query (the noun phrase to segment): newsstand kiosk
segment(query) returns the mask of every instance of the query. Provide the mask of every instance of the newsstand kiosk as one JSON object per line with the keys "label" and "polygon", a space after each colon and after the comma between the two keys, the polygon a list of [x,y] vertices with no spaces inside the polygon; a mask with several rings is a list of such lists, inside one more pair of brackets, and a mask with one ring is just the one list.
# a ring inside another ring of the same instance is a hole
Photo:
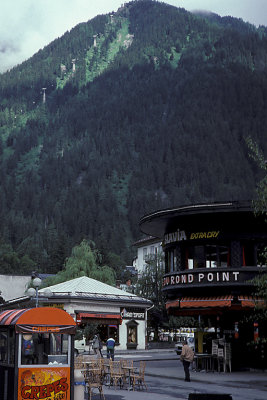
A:
{"label": "newsstand kiosk", "polygon": [[24,400],[28,399],[35,400],[73,400],[74,370],[74,358],[73,347],[76,324],[72,317],[63,310],[49,307],[0,311],[0,400]]}

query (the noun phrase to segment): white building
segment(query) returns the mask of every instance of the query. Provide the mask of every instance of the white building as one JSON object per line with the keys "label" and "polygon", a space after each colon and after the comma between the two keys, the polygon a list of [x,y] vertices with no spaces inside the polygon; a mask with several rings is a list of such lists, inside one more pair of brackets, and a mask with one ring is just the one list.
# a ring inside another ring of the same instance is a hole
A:
{"label": "white building", "polygon": [[[152,306],[152,302],[128,292],[121,290],[106,284],[84,276],[48,287],[53,294],[48,298],[46,292],[48,288],[38,290],[38,295],[39,305],[43,307],[50,306],[61,308],[68,312],[74,319],[79,327],[83,327],[87,324],[95,324],[102,341],[105,342],[110,335],[114,336],[116,343],[116,348],[121,349],[146,349],[147,321],[147,309]],[[11,300],[0,307],[0,309],[21,308],[30,307],[34,305],[35,300],[27,296],[17,299]]]}
{"label": "white building", "polygon": [[137,256],[134,260],[133,262],[133,266],[137,269],[139,277],[145,270],[146,266],[146,262],[150,257],[159,255],[163,253],[162,245],[162,241],[158,238],[156,238],[152,236],[147,236],[147,237],[138,241],[133,244],[137,249]]}
{"label": "white building", "polygon": [[17,276],[19,275],[0,275],[0,296],[2,296],[5,301],[24,296],[26,290],[31,280],[31,276],[29,275]]}

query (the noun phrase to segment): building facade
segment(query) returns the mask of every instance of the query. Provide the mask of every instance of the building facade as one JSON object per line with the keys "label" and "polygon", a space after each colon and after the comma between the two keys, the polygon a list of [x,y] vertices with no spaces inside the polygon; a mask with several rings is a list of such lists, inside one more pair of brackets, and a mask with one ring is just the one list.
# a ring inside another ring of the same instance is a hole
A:
{"label": "building facade", "polygon": [[144,271],[145,271],[146,267],[146,261],[151,258],[156,257],[163,253],[162,242],[160,239],[152,236],[148,236],[145,238],[141,239],[133,244],[133,246],[137,248],[137,255],[134,261],[133,265],[138,272],[138,276],[141,276]]}
{"label": "building facade", "polygon": [[[81,277],[45,288],[38,291],[38,301],[40,306],[45,307],[55,307],[63,309],[71,315],[76,322],[78,327],[83,328],[87,325],[93,325],[99,334],[103,344],[112,335],[115,340],[117,349],[146,349],[147,321],[147,309],[152,306],[152,302],[132,294],[87,277]],[[19,308],[25,308],[34,306],[35,299],[28,296],[23,297],[11,300],[0,306],[0,310]],[[51,293],[49,297],[47,295],[48,288]]]}
{"label": "building facade", "polygon": [[[227,202],[223,203],[200,204],[159,211],[143,217],[140,222],[142,232],[163,239],[163,247],[165,254],[165,271],[163,289],[167,297],[166,307],[170,315],[181,316],[196,316],[207,326],[214,326],[220,331],[220,335],[238,336],[240,328],[239,323],[245,314],[251,312],[256,306],[261,304],[262,300],[254,296],[255,289],[252,279],[267,271],[262,254],[264,248],[267,244],[267,231],[264,217],[255,215],[249,202]],[[251,332],[253,337],[253,328]]]}

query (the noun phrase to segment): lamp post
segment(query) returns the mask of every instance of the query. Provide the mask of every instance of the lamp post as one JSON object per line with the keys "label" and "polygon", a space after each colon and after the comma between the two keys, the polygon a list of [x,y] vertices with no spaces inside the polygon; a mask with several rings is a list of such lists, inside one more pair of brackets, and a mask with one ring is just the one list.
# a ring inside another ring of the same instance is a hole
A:
{"label": "lamp post", "polygon": [[[29,296],[36,300],[36,307],[38,307],[39,299],[39,287],[41,286],[41,282],[42,282],[40,278],[37,277],[33,279],[32,283],[34,287],[29,288],[27,292]],[[50,297],[52,294],[53,293],[49,290],[51,289],[46,289],[45,288],[44,293],[46,297]]]}

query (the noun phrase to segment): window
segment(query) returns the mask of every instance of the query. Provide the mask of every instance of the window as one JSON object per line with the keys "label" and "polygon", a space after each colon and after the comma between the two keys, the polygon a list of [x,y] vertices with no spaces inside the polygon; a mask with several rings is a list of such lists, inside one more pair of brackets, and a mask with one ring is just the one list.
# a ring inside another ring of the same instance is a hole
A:
{"label": "window", "polygon": [[168,252],[168,269],[171,273],[172,272],[175,270],[174,265],[174,252],[175,251],[171,250],[169,251]]}
{"label": "window", "polygon": [[21,349],[20,360],[21,365],[46,365],[53,364],[53,366],[65,364],[69,364],[70,360],[69,354],[70,344],[70,336],[65,334],[47,333],[39,334],[41,333],[28,333],[26,334],[20,334],[20,345]]}
{"label": "window", "polygon": [[14,364],[15,358],[15,334],[13,330],[1,330],[0,333],[0,363],[9,364]]}
{"label": "window", "polygon": [[119,344],[119,326],[115,324],[109,324],[111,325],[105,324],[99,324],[97,327],[97,331],[100,337],[101,341],[105,344],[107,340],[109,337],[113,337],[115,340],[116,344]]}
{"label": "window", "polygon": [[127,348],[136,348],[138,343],[138,324],[136,321],[132,320],[127,323]]}
{"label": "window", "polygon": [[8,332],[6,331],[2,332],[0,332],[0,362],[3,363],[7,363],[8,355],[7,351],[8,349],[8,340],[7,342]]}
{"label": "window", "polygon": [[143,248],[143,260],[145,260],[147,256],[147,248]]}

